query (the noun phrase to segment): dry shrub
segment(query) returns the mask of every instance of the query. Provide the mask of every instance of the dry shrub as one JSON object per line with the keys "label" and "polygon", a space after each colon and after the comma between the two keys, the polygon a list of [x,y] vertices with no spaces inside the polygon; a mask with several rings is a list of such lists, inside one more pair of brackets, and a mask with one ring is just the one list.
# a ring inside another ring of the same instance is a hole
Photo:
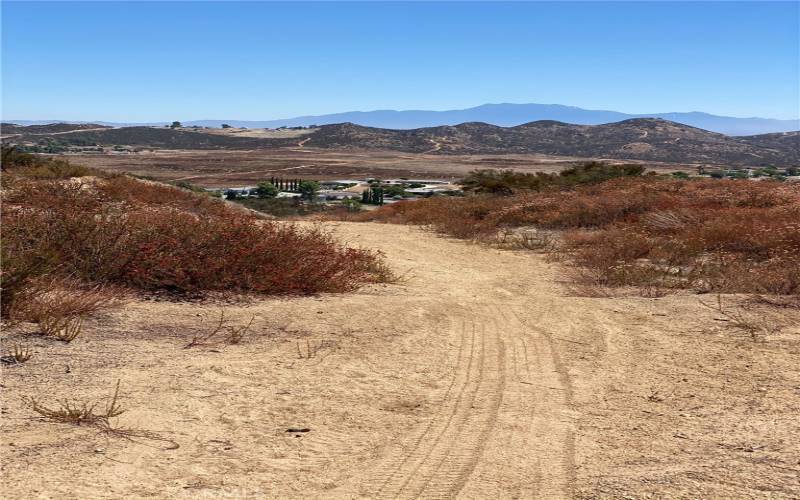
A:
{"label": "dry shrub", "polygon": [[512,250],[525,250],[541,252],[546,252],[554,249],[557,241],[555,235],[551,232],[527,228],[519,230],[515,230],[511,228],[506,228],[496,233],[492,244],[500,248]]}
{"label": "dry shrub", "polygon": [[143,290],[175,292],[235,291],[271,294],[307,294],[349,291],[368,281],[387,280],[389,276],[379,255],[370,251],[345,247],[328,234],[318,229],[301,230],[295,226],[262,221],[207,196],[168,186],[139,181],[126,177],[117,177],[93,182],[64,182],[48,181],[24,182],[3,193],[3,314],[7,315],[18,294],[32,281],[43,275],[67,276],[86,283],[112,284]]}
{"label": "dry shrub", "polygon": [[73,341],[81,334],[84,318],[100,310],[120,304],[125,296],[124,290],[112,286],[96,285],[88,285],[74,279],[51,276],[44,276],[29,280],[16,294],[14,301],[9,311],[9,317],[16,321],[27,321],[38,324],[41,334],[68,343]]}
{"label": "dry shrub", "polygon": [[88,285],[73,279],[44,276],[29,281],[17,294],[9,315],[12,320],[37,323],[43,335],[69,343],[80,335],[85,317],[102,309],[111,307],[120,303],[124,297],[124,291],[116,287],[99,285]]}
{"label": "dry shrub", "polygon": [[20,294],[11,312],[11,319],[41,323],[52,317],[59,317],[63,318],[88,316],[100,310],[119,304],[124,298],[125,291],[116,287],[104,285],[88,285],[73,279],[48,276],[43,276],[30,282]]}
{"label": "dry shrub", "polygon": [[110,179],[98,186],[98,192],[105,199],[138,207],[169,207],[190,213],[200,215],[225,217],[234,212],[224,201],[206,194],[196,192],[165,184],[144,180],[139,180],[126,176],[118,176]]}
{"label": "dry shrub", "polygon": [[36,179],[62,179],[95,175],[103,175],[100,171],[88,167],[72,164],[67,160],[60,158],[49,158],[18,151],[16,146],[3,146],[2,147],[2,172],[13,172],[14,176]]}
{"label": "dry shrub", "polygon": [[693,288],[703,291],[738,292],[793,295],[800,293],[800,188],[789,183],[728,180],[678,180],[652,177],[621,178],[568,190],[554,189],[508,196],[468,196],[460,198],[441,197],[393,204],[374,211],[353,215],[350,220],[375,221],[424,225],[458,238],[494,241],[510,228],[526,226],[565,231],[561,243],[554,251],[559,257],[591,271],[598,285],[617,286],[649,286],[656,295],[669,288]]}
{"label": "dry shrub", "polygon": [[82,166],[72,164],[65,160],[57,159],[53,159],[46,163],[19,169],[16,173],[25,177],[36,179],[60,179],[99,175],[98,170]]}

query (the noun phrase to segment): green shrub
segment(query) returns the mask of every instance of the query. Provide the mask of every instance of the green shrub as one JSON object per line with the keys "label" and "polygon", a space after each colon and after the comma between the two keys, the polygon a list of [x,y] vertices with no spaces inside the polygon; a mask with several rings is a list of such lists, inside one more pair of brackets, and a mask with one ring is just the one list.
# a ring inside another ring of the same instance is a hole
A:
{"label": "green shrub", "polygon": [[551,186],[569,187],[585,184],[592,184],[619,177],[632,177],[641,176],[644,171],[644,167],[640,165],[610,165],[597,162],[589,162],[582,165],[566,169],[558,173],[547,174],[543,172],[527,173],[510,170],[493,170],[489,169],[472,171],[461,183],[465,191],[479,193],[486,193],[502,195],[510,195],[518,191],[541,190]]}
{"label": "green shrub", "polygon": [[320,185],[316,181],[310,180],[304,180],[299,182],[298,190],[301,194],[304,199],[309,200],[313,200],[320,189]]}
{"label": "green shrub", "polygon": [[362,205],[359,201],[352,199],[346,199],[341,202],[342,206],[346,208],[348,212],[358,212],[362,210]]}
{"label": "green shrub", "polygon": [[272,198],[276,197],[279,193],[278,188],[270,182],[262,182],[258,184],[256,192],[259,198]]}

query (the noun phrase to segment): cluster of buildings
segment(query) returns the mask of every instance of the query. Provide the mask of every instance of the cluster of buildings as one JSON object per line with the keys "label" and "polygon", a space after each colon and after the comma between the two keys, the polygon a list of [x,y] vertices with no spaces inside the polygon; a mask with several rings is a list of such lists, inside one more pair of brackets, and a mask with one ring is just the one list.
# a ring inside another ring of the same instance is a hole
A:
{"label": "cluster of buildings", "polygon": [[[316,202],[338,202],[346,200],[353,200],[360,201],[365,191],[379,187],[385,194],[383,199],[385,204],[393,203],[399,201],[439,195],[447,195],[460,194],[461,186],[443,180],[421,179],[395,179],[381,180],[369,178],[361,180],[329,180],[317,181],[320,188],[316,194]],[[207,190],[231,198],[242,198],[259,197],[258,186],[242,186],[227,188],[213,188]],[[299,192],[280,191],[276,198],[298,198],[302,196]]]}

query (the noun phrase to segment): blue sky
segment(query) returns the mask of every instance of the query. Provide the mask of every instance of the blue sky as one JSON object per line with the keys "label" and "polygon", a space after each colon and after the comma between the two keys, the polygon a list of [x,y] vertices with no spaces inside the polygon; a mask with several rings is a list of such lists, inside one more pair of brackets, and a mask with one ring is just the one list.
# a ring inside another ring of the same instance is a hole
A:
{"label": "blue sky", "polygon": [[343,111],[381,109],[457,109],[490,102],[555,103],[628,112],[704,111],[724,115],[793,118],[800,116],[800,7],[798,2],[671,3],[641,2],[605,3],[425,3],[87,2],[2,2],[2,116],[8,119],[50,119],[132,121],[211,119],[267,119]]}

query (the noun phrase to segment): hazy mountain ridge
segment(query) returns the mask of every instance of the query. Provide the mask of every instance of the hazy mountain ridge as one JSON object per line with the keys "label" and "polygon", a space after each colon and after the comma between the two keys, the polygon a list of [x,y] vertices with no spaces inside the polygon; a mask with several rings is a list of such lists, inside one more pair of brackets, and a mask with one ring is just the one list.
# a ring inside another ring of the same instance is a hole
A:
{"label": "hazy mountain ridge", "polygon": [[[721,116],[700,112],[679,112],[640,114],[632,114],[606,110],[590,110],[577,107],[553,104],[503,104],[488,104],[460,110],[432,111],[428,110],[388,110],[360,111],[304,116],[274,120],[204,120],[182,121],[185,126],[207,126],[218,127],[225,123],[235,127],[269,128],[334,124],[348,122],[368,127],[395,129],[411,129],[459,124],[469,122],[480,122],[500,126],[509,127],[542,120],[552,120],[579,125],[600,125],[635,118],[660,118],[728,135],[752,135],[800,130],[800,119],[784,120],[753,117],[747,118]],[[168,122],[136,123],[118,123],[98,121],[93,123],[112,126],[163,125]],[[7,120],[18,124],[32,124],[53,123],[43,121]]]}

